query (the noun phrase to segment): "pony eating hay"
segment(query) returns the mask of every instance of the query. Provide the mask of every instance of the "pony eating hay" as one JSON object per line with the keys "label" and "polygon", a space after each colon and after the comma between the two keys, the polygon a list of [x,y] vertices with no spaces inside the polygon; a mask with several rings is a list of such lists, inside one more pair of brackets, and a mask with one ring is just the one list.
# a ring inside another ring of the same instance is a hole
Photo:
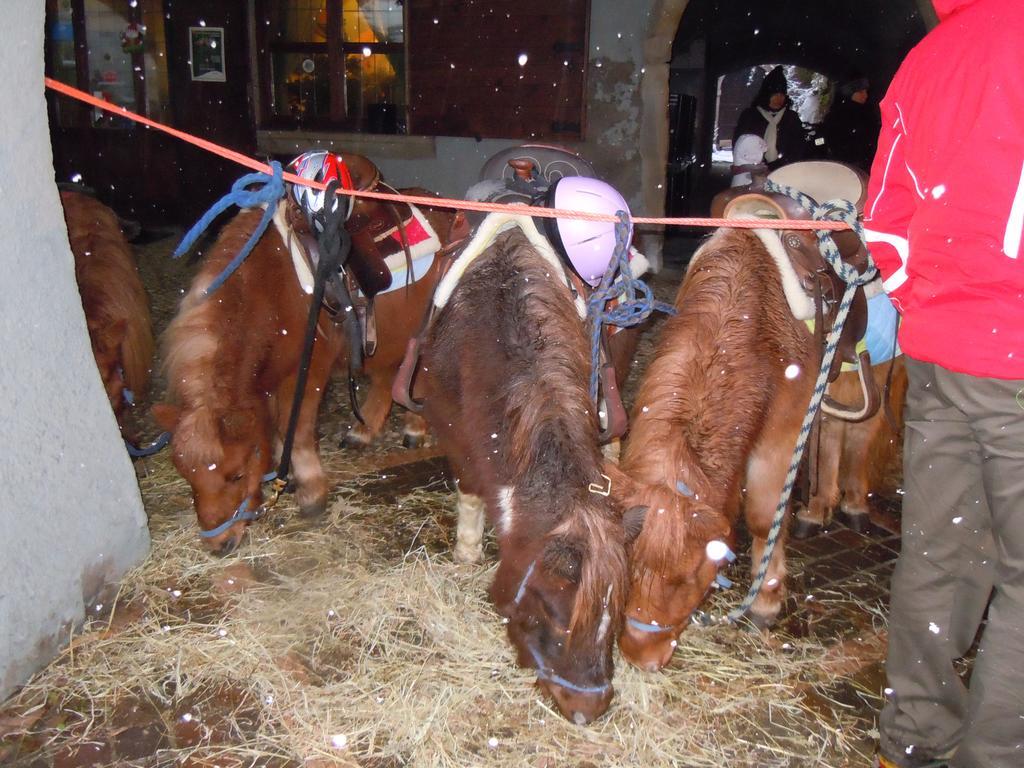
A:
{"label": "pony eating hay", "polygon": [[89,195],[65,189],[61,196],[71,249],[75,259],[75,271],[95,359],[109,402],[124,434],[125,406],[144,393],[148,382],[154,347],[148,302],[131,250],[114,212]]}
{"label": "pony eating hay", "polygon": [[597,417],[587,389],[591,365],[585,328],[561,262],[527,216],[503,231],[487,218],[437,288],[434,322],[428,326],[420,359],[416,391],[423,395],[424,414],[448,457],[458,481],[458,540],[455,559],[474,561],[482,555],[483,511],[496,530],[501,560],[489,595],[507,622],[507,631],[521,665],[536,668],[539,685],[551,696],[564,716],[581,725],[604,713],[612,697],[612,645],[620,620],[627,574],[626,535],[616,498],[615,470],[604,463],[599,446]]}
{"label": "pony eating hay", "polygon": [[[171,446],[174,465],[192,487],[198,523],[204,531],[214,530],[241,508],[257,509],[262,501],[262,478],[268,473],[286,429],[294,393],[310,299],[300,287],[283,241],[274,229],[268,229],[241,266],[215,293],[207,296],[206,289],[254,232],[263,211],[245,209],[226,224],[202,265],[175,318],[166,331],[164,360],[170,404],[154,405],[154,417],[173,434]],[[292,459],[297,501],[303,514],[319,514],[325,507],[328,488],[317,450],[316,415],[330,372],[344,344],[343,335],[322,309],[294,441]],[[232,551],[240,541],[245,523],[240,520],[205,541],[222,555]]]}
{"label": "pony eating hay", "polygon": [[[824,353],[807,321],[822,335],[829,310],[841,321],[854,304],[843,330],[827,336],[830,371],[849,355],[865,322],[866,305],[860,288],[872,272],[864,245],[853,231],[834,235],[828,264],[808,231],[720,229],[695,253],[675,302],[677,315],[666,323],[654,358],[641,383],[621,467],[630,479],[624,499],[649,508],[633,553],[631,589],[620,647],[627,660],[642,668],[655,671],[669,662],[679,636],[711,587],[722,559],[729,556],[741,502],[752,542],[752,576],[765,569],[759,590],[742,604],[753,624],[764,628],[775,621],[786,593],[785,535],[786,503],[795,472],[794,447],[809,425],[808,402],[823,391],[827,372],[819,372]],[[854,204],[831,201],[820,206],[804,194],[788,216],[775,197],[760,193],[729,203],[769,209],[772,218],[827,217],[839,211],[848,223],[855,214]],[[870,355],[861,349],[861,382],[870,381]],[[861,178],[844,173],[839,178],[852,180],[853,192],[863,191]],[[830,413],[862,417],[851,409],[835,404]],[[770,195],[802,195],[782,186]],[[851,287],[838,290],[835,282],[849,280]],[[822,298],[842,294],[842,304]]]}
{"label": "pony eating hay", "polygon": [[[311,248],[296,244],[307,235],[305,215],[295,211],[295,200],[272,200],[273,220],[235,271],[227,269],[267,215],[258,207],[243,210],[227,223],[209,252],[164,337],[169,403],[154,407],[154,415],[173,435],[171,443],[174,465],[192,487],[197,516],[205,543],[222,554],[237,547],[247,523],[262,505],[262,482],[282,451],[298,379],[313,288],[305,283],[308,270],[296,263],[308,257]],[[318,454],[316,415],[331,372],[342,353],[353,354],[327,303],[321,305],[290,456],[300,511],[309,516],[325,510],[328,487]],[[388,394],[411,321],[425,305],[429,289],[415,284],[388,293],[377,307],[380,318],[378,352],[365,366],[382,372],[374,386]],[[376,251],[370,253],[364,236],[357,237],[346,268],[381,278]],[[379,177],[369,160],[348,156],[359,189]],[[372,429],[379,429],[391,402],[371,392]],[[434,222],[449,222],[451,214],[437,214]],[[431,266],[425,279],[436,280],[436,270]]]}
{"label": "pony eating hay", "polygon": [[[623,452],[621,469],[629,478],[627,502],[648,506],[644,527],[636,541],[632,564],[633,580],[620,647],[625,657],[637,666],[654,671],[669,662],[679,635],[715,579],[719,563],[708,554],[710,541],[731,542],[745,488],[745,518],[753,540],[753,563],[759,562],[813,383],[813,372],[820,361],[808,330],[789,310],[774,261],[756,235],[742,230],[722,230],[714,234],[695,254],[675,302],[678,314],[666,322],[654,357],[641,382],[631,417],[631,431]],[[750,614],[767,625],[779,612],[785,593],[784,540],[780,540],[773,553],[767,579]]]}

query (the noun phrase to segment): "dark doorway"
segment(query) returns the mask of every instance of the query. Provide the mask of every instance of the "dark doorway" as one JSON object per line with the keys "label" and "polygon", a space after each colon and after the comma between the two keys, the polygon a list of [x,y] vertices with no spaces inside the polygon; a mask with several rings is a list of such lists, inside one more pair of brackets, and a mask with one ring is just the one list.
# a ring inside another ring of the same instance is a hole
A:
{"label": "dark doorway", "polygon": [[[674,41],[670,72],[670,105],[689,98],[695,105],[689,137],[680,136],[678,127],[674,129],[669,159],[666,210],[676,215],[706,215],[712,196],[727,182],[728,172],[716,167],[715,156],[720,78],[770,63],[779,63],[815,72],[834,83],[857,71],[871,80],[871,98],[876,105],[906,53],[927,31],[916,0],[835,0],[830,3],[766,3],[761,0],[690,0],[685,9]],[[691,146],[691,157],[681,164],[675,146]]]}

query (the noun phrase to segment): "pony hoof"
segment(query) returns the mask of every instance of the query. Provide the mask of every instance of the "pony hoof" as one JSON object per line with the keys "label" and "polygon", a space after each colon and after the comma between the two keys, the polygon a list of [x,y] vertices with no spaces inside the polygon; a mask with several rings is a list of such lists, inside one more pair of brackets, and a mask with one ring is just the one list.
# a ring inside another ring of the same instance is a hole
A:
{"label": "pony hoof", "polygon": [[746,614],[745,619],[740,625],[745,631],[756,634],[767,634],[772,626],[776,623],[777,618],[777,614],[762,615],[751,611]]}
{"label": "pony hoof", "polygon": [[483,549],[481,544],[475,547],[467,546],[464,547],[457,544],[453,553],[453,559],[455,563],[469,565],[480,563],[483,559]]}
{"label": "pony hoof", "polygon": [[797,517],[796,521],[791,530],[791,535],[796,539],[805,539],[818,534],[823,530],[823,526],[819,523],[801,518]]}
{"label": "pony hoof", "polygon": [[342,439],[340,442],[340,447],[350,449],[360,450],[369,446],[370,441],[355,431],[349,431]]}
{"label": "pony hoof", "polygon": [[322,516],[326,513],[327,507],[327,500],[326,498],[304,505],[300,505],[299,510],[300,516],[304,518],[317,518]]}
{"label": "pony hoof", "polygon": [[425,443],[425,439],[423,435],[405,433],[403,435],[403,439],[402,443],[404,448],[409,449],[414,449],[422,447]]}
{"label": "pony hoof", "polygon": [[870,521],[869,516],[866,512],[848,512],[844,510],[840,510],[837,515],[842,523],[852,530],[858,533],[865,533],[868,529]]}

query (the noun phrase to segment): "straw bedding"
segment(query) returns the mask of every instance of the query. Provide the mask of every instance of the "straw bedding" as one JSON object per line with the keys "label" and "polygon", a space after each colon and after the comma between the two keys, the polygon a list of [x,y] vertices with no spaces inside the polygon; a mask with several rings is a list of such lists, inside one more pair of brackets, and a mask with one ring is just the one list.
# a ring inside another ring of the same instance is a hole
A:
{"label": "straw bedding", "polygon": [[[616,698],[608,714],[584,729],[563,720],[534,686],[531,672],[515,668],[501,621],[485,597],[494,566],[493,541],[484,566],[462,566],[451,562],[452,495],[445,479],[429,478],[425,487],[386,490],[403,472],[394,419],[380,449],[354,457],[325,443],[325,468],[337,484],[326,517],[303,521],[287,499],[251,529],[238,553],[225,560],[210,558],[198,543],[188,488],[163,455],[140,464],[140,482],[154,540],[151,556],[125,578],[113,604],[96,608],[63,655],[26,685],[0,712],[0,738],[20,736],[37,757],[69,744],[100,743],[132,724],[149,723],[162,735],[149,755],[117,764],[235,766],[599,766],[790,766],[863,764],[871,720],[827,697],[831,686],[880,656],[877,645],[827,648],[812,640],[754,635],[730,628],[686,629],[669,670],[652,676],[616,661]],[[325,437],[346,417],[335,393]],[[734,590],[714,597],[722,609],[740,598]],[[167,314],[171,302],[156,301],[155,315]]]}

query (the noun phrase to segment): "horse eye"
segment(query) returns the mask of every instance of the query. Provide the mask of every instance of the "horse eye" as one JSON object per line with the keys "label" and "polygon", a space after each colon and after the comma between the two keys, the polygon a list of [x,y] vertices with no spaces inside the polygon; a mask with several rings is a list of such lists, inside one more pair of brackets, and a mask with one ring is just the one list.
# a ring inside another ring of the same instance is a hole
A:
{"label": "horse eye", "polygon": [[244,478],[246,473],[241,472],[236,474],[229,478],[229,482],[233,483],[238,482]]}

